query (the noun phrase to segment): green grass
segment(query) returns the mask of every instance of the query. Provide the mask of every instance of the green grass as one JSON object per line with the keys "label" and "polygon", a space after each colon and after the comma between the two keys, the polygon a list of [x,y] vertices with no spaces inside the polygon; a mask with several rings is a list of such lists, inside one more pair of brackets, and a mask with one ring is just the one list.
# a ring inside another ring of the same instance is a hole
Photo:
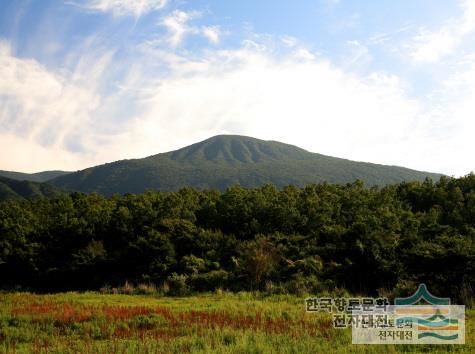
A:
{"label": "green grass", "polygon": [[27,293],[0,293],[0,352],[11,353],[376,353],[475,353],[475,314],[473,310],[467,312],[466,345],[411,345],[351,345],[351,330],[333,329],[330,314],[306,314],[303,298],[292,296],[266,296],[247,293],[232,294],[227,292],[186,297],[164,297],[132,295],[110,295],[88,292],[84,293],[66,293],[50,295],[38,295]]}

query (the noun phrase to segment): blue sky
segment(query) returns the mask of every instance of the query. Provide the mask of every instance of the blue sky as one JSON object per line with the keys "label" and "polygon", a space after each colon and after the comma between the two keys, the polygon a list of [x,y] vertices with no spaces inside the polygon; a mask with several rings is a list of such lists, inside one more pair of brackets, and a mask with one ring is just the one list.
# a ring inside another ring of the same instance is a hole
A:
{"label": "blue sky", "polygon": [[35,171],[50,169],[74,170],[118,159],[140,157],[171,150],[217,134],[240,134],[295,144],[311,151],[355,160],[397,165],[461,176],[474,170],[473,139],[475,108],[475,0],[446,1],[440,0],[385,1],[313,0],[292,1],[264,0],[217,1],[203,0],[3,0],[0,6],[0,163],[0,169]]}

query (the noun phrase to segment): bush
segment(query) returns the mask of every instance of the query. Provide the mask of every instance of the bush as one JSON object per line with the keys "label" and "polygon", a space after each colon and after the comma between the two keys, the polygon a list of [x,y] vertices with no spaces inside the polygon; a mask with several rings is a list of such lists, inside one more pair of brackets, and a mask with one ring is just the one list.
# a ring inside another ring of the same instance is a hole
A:
{"label": "bush", "polygon": [[172,273],[172,275],[168,277],[167,282],[169,286],[169,295],[176,296],[184,296],[189,294],[190,290],[188,284],[187,285],[188,280],[188,276],[182,274]]}

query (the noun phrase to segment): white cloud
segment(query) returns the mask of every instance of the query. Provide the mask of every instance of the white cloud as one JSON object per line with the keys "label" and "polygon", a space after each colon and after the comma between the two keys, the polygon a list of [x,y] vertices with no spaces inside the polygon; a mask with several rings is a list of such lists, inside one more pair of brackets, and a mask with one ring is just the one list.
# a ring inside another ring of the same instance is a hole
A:
{"label": "white cloud", "polygon": [[475,0],[464,0],[459,2],[463,10],[463,14],[461,18],[450,19],[447,23],[437,30],[429,30],[425,28],[421,28],[418,34],[414,37],[409,45],[411,59],[417,62],[425,62],[434,63],[451,54],[456,50],[465,38],[475,30]]}
{"label": "white cloud", "polygon": [[437,62],[443,57],[452,53],[458,45],[460,41],[460,36],[453,32],[450,26],[446,26],[439,30],[440,31],[433,32],[421,29],[418,35],[414,39],[413,51],[411,54],[412,59],[418,62]]}
{"label": "white cloud", "polygon": [[475,150],[475,141],[472,134],[475,130],[475,120],[473,119],[475,110],[475,53],[465,57],[457,66],[456,72],[443,81],[440,88],[427,103],[430,108],[429,113],[433,115],[427,125],[430,136],[433,143],[432,150],[434,153],[439,155],[445,170],[457,175],[465,174],[471,171],[475,171],[475,158],[471,152]]}
{"label": "white cloud", "polygon": [[181,44],[186,36],[190,34],[203,36],[209,40],[212,44],[216,44],[219,42],[221,33],[219,26],[205,26],[199,27],[188,24],[192,20],[200,17],[201,13],[194,11],[188,12],[176,10],[166,16],[161,20],[160,24],[165,27],[169,33],[168,42],[173,48]]}
{"label": "white cloud", "polygon": [[202,32],[203,34],[211,43],[215,44],[219,43],[220,39],[220,30],[218,26],[206,26],[202,27]]}
{"label": "white cloud", "polygon": [[[79,169],[117,157],[109,151],[103,151],[100,147],[110,143],[121,126],[119,119],[122,111],[127,113],[130,101],[124,98],[124,92],[115,92],[111,95],[104,93],[101,87],[108,82],[107,71],[111,70],[113,53],[107,52],[90,51],[76,62],[72,71],[52,72],[33,59],[21,59],[14,56],[8,42],[0,41],[0,117],[0,151],[9,152],[0,154],[0,165],[4,169],[31,171],[47,169]],[[134,78],[126,77],[124,83],[130,82]]]}
{"label": "white cloud", "polygon": [[83,5],[79,5],[94,11],[107,12],[111,12],[115,16],[133,16],[137,18],[146,13],[163,8],[167,4],[168,0],[86,0],[86,3]]}
{"label": "white cloud", "polygon": [[61,139],[52,126],[69,126],[72,131],[76,128],[75,124],[82,119],[97,106],[98,101],[94,94],[78,87],[60,76],[49,72],[36,61],[14,58],[7,43],[0,43],[0,75],[2,79],[0,83],[0,97],[1,107],[0,122],[2,129],[20,132],[23,134],[34,135],[54,143]]}
{"label": "white cloud", "polygon": [[170,34],[168,41],[172,46],[176,46],[180,44],[186,34],[190,32],[192,33],[196,31],[193,27],[189,27],[187,24],[188,21],[200,15],[197,13],[188,13],[183,11],[175,10],[173,13],[163,18],[161,24],[166,27]]}
{"label": "white cloud", "polygon": [[[70,155],[66,152],[60,154],[56,152],[64,150],[65,139],[68,135],[80,133],[85,125],[89,123],[91,112],[95,110],[99,102],[98,97],[89,91],[79,87],[57,74],[51,73],[34,60],[18,59],[12,55],[9,44],[5,42],[0,42],[0,101],[0,132],[1,150],[10,154],[1,154],[0,163],[5,168],[18,167],[22,170],[30,170],[34,166],[39,164],[53,168],[53,164],[60,162],[59,156]],[[55,152],[48,155],[45,151]],[[21,149],[29,152],[21,153]]]}

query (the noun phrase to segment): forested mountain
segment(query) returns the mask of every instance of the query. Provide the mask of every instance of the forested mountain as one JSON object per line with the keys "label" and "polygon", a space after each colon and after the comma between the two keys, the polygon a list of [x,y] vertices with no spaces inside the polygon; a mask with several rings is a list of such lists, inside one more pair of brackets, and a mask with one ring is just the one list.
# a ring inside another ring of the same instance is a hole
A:
{"label": "forested mountain", "polygon": [[289,185],[301,186],[318,182],[341,183],[353,182],[357,179],[364,181],[366,185],[382,185],[413,180],[423,180],[427,177],[437,180],[441,175],[404,168],[352,161],[309,152],[298,147],[274,141],[265,141],[244,136],[220,135],[178,150],[140,159],[124,160],[97,166],[56,178],[49,182],[65,189],[86,192],[96,192],[106,195],[117,193],[141,193],[148,189],[172,191],[189,186],[202,189],[209,188],[223,190],[227,187],[238,184],[244,187],[259,187],[269,182],[278,187]]}
{"label": "forested mountain", "polygon": [[68,174],[71,172],[55,170],[51,171],[45,171],[34,173],[26,173],[0,170],[0,176],[6,177],[12,179],[22,181],[45,182],[51,179]]}
{"label": "forested mountain", "polygon": [[48,184],[28,181],[20,181],[0,176],[0,200],[13,199],[29,199],[33,198],[50,197],[58,196],[62,192],[56,187],[52,186]]}

